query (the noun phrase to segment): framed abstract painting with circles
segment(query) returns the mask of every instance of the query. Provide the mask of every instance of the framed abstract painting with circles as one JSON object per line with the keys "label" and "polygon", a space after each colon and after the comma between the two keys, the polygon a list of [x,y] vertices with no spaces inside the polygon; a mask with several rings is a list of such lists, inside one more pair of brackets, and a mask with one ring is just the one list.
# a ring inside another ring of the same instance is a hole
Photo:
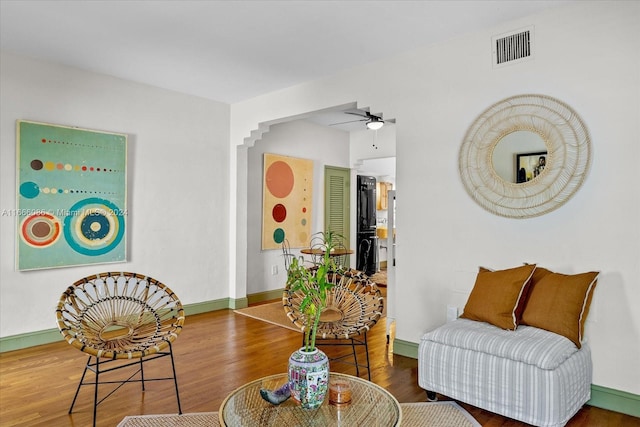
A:
{"label": "framed abstract painting with circles", "polygon": [[291,248],[309,247],[310,238],[313,192],[313,160],[303,159],[274,154],[264,153],[264,162],[263,209],[262,240],[262,249],[280,249],[283,241],[288,240]]}
{"label": "framed abstract painting with circles", "polygon": [[16,269],[29,270],[126,261],[127,191],[127,135],[21,120],[17,121],[17,207],[15,212],[2,212],[16,217],[17,235]]}

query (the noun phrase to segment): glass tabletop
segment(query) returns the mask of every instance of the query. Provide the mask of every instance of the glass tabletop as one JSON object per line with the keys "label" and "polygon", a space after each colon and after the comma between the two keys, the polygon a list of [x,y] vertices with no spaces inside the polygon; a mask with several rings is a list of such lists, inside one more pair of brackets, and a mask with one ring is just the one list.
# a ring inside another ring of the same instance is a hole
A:
{"label": "glass tabletop", "polygon": [[[331,256],[337,256],[350,255],[355,253],[354,250],[348,249],[334,248],[336,249],[331,250],[329,254]],[[300,250],[301,254],[316,255],[324,255],[325,251],[324,249],[316,248],[305,248]]]}
{"label": "glass tabletop", "polygon": [[314,410],[305,410],[293,399],[289,399],[277,406],[269,403],[260,397],[260,389],[264,388],[273,390],[279,388],[289,380],[286,373],[258,379],[242,386],[232,392],[223,402],[219,411],[220,425],[249,427],[256,426],[348,426],[387,427],[400,425],[401,417],[401,410],[398,402],[391,394],[381,387],[369,381],[353,376],[330,372],[330,379],[339,379],[349,382],[352,394],[351,403],[339,407],[329,404],[328,396],[320,407]]}

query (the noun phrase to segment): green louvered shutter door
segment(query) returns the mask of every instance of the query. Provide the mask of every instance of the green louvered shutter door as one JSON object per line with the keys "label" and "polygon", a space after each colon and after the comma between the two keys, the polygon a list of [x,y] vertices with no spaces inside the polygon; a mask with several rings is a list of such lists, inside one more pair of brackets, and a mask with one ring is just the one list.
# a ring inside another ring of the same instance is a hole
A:
{"label": "green louvered shutter door", "polygon": [[325,219],[326,229],[344,237],[344,245],[349,249],[350,224],[349,220],[350,214],[350,169],[325,166]]}

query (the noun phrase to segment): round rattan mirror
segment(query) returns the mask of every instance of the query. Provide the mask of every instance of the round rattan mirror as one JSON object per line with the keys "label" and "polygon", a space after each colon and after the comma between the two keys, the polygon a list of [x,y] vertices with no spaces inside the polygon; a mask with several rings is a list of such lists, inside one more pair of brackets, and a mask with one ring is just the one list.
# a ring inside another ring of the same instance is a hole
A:
{"label": "round rattan mirror", "polygon": [[[585,179],[590,163],[590,139],[586,127],[576,112],[559,100],[544,95],[518,95],[499,102],[488,108],[475,120],[466,133],[459,154],[459,171],[466,191],[483,208],[497,215],[513,218],[526,218],[542,215],[560,207],[577,191]],[[500,142],[510,135],[522,131],[536,133],[542,140],[546,149],[542,152],[518,152],[517,144],[511,160],[515,174],[522,170],[520,162],[528,157],[538,159],[544,155],[545,166],[531,179],[526,179],[521,182],[510,182],[497,173],[493,163],[494,151]]]}

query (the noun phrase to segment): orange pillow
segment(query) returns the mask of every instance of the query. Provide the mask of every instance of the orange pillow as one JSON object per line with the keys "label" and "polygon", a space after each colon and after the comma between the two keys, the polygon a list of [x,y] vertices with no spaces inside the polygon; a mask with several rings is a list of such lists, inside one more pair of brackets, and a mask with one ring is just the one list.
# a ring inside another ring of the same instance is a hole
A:
{"label": "orange pillow", "polygon": [[515,330],[518,324],[516,313],[517,307],[526,286],[533,274],[536,266],[532,264],[504,270],[492,271],[480,267],[474,286],[465,306],[461,317],[467,319],[487,322],[504,329]]}
{"label": "orange pillow", "polygon": [[599,272],[590,272],[572,275],[549,272],[537,281],[533,281],[522,317],[522,323],[550,331],[564,336],[573,341],[579,349],[583,339],[584,326],[589,310],[594,290],[596,285]]}
{"label": "orange pillow", "polygon": [[539,282],[542,278],[548,274],[553,273],[549,270],[538,266],[537,265],[532,276],[525,286],[523,293],[519,301],[518,305],[516,309],[516,313],[517,323],[520,324],[522,323],[522,316],[529,298],[530,292],[533,285]]}
{"label": "orange pillow", "polygon": [[[527,301],[530,288],[532,284],[538,282],[545,275],[550,273],[550,271],[544,268],[536,266],[532,276],[529,280],[525,285],[523,289],[517,305],[515,313],[516,317],[516,323],[518,326],[521,322],[522,315]],[[482,266],[478,268],[480,272],[487,271],[495,271],[493,270]],[[524,265],[528,265],[526,262]]]}

